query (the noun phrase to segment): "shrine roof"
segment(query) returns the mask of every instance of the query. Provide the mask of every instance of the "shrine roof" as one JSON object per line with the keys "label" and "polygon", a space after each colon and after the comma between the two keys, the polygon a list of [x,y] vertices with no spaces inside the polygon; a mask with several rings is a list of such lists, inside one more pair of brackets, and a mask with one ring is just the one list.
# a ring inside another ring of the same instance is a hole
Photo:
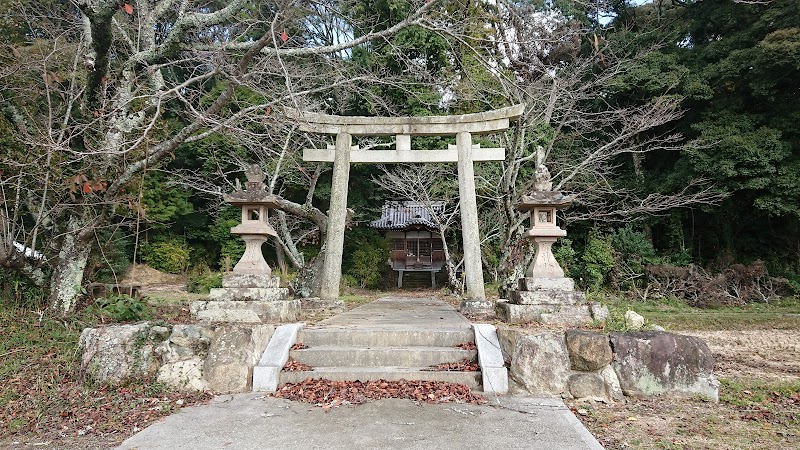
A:
{"label": "shrine roof", "polygon": [[[387,201],[382,208],[381,218],[370,223],[370,227],[385,230],[399,230],[414,226],[423,226],[435,230],[439,228],[433,220],[428,208],[424,203],[408,201]],[[437,212],[444,212],[445,202],[434,202],[429,205],[429,208]]]}

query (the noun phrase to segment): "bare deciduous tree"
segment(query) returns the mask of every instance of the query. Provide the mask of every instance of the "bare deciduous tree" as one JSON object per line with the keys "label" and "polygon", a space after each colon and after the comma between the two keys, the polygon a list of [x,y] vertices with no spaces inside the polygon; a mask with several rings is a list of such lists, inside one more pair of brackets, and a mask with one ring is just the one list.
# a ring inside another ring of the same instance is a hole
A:
{"label": "bare deciduous tree", "polygon": [[[400,30],[421,23],[438,2],[414,1],[406,18],[390,26],[378,26],[372,18],[354,19],[341,13],[352,4],[333,1],[297,2],[236,0],[219,4],[193,1],[147,0],[129,4],[109,0],[76,0],[72,3],[56,4],[57,11],[38,11],[36,3],[12,12],[29,30],[19,43],[3,50],[2,103],[5,120],[15,129],[16,149],[0,154],[0,193],[4,202],[0,218],[0,265],[30,277],[33,282],[46,283],[42,268],[49,272],[50,309],[59,314],[71,312],[83,280],[86,264],[104,226],[115,224],[120,208],[141,208],[131,186],[144,171],[169,159],[182,145],[257,123],[269,128],[269,118],[284,104],[295,106],[320,105],[319,99],[343,86],[354,85],[367,76],[344,66],[341,56],[358,46],[389,39]],[[24,248],[44,254],[44,259],[24,258]],[[336,25],[323,33],[315,32],[323,22]],[[302,205],[286,205],[285,211],[305,211]]]}

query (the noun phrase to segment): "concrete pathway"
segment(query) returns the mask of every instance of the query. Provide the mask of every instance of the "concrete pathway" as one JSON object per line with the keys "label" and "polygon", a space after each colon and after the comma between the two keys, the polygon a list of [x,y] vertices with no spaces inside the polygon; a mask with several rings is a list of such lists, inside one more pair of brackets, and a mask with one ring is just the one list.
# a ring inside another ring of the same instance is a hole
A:
{"label": "concrete pathway", "polygon": [[315,327],[340,327],[362,330],[389,330],[393,331],[406,330],[469,330],[472,326],[467,319],[446,302],[435,298],[389,297],[384,297],[344,313],[332,317],[318,323]]}
{"label": "concrete pathway", "polygon": [[[536,449],[603,449],[560,399],[545,399],[522,397],[490,397],[488,405],[469,405],[454,403],[420,404],[407,400],[387,399],[356,406],[342,406],[325,411],[312,405],[275,398],[255,393],[217,396],[209,405],[186,408],[154,424],[125,441],[119,448],[132,450],[181,449],[442,449],[487,448]],[[435,298],[385,298],[326,320],[317,326],[350,328],[358,331],[375,330],[394,331],[417,330],[456,330],[469,329],[470,323],[445,302]]]}
{"label": "concrete pathway", "polygon": [[327,412],[311,405],[249,393],[219,396],[207,406],[190,407],[155,424],[125,441],[119,449],[137,450],[256,449],[470,449],[603,449],[560,400],[523,398],[517,397],[502,399],[499,406],[479,406],[449,403],[435,405],[415,403],[409,400],[387,399],[361,405],[334,408]]}

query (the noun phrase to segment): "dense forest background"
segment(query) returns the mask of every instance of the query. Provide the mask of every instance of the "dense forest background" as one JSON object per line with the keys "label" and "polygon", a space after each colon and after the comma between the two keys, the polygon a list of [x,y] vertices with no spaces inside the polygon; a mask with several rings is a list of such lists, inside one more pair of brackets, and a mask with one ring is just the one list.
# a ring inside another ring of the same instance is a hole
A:
{"label": "dense forest background", "polygon": [[[434,115],[478,112],[524,102],[527,112],[505,135],[482,137],[484,146],[505,146],[507,161],[476,164],[485,274],[504,291],[530,259],[531,251],[520,237],[527,222],[512,206],[532,189],[536,149],[542,147],[556,188],[575,197],[574,205],[562,213],[569,234],[556,250],[558,258],[583,289],[624,291],[634,296],[675,295],[703,305],[769,300],[773,295],[800,293],[800,1],[673,0],[631,1],[413,1],[391,0],[295,2],[137,2],[0,0],[4,14],[0,27],[0,108],[0,289],[3,301],[50,306],[58,314],[73,311],[83,287],[94,281],[115,282],[134,260],[170,273],[188,273],[201,290],[237,261],[244,244],[229,232],[241,213],[221,202],[246,165],[256,161],[266,170],[269,189],[284,200],[272,219],[280,236],[263,249],[268,260],[303,295],[313,295],[314,267],[322,256],[332,166],[301,161],[301,148],[331,144],[325,136],[303,135],[282,113],[284,106],[342,115]],[[380,233],[368,227],[386,200],[448,201],[449,209],[440,217],[457,273],[460,256],[455,166],[397,167],[353,165],[348,204],[354,213],[345,241],[344,282],[373,288],[380,285],[387,246]],[[442,148],[448,139],[419,138],[414,147]],[[390,139],[361,139],[359,146],[374,148],[391,145]]]}

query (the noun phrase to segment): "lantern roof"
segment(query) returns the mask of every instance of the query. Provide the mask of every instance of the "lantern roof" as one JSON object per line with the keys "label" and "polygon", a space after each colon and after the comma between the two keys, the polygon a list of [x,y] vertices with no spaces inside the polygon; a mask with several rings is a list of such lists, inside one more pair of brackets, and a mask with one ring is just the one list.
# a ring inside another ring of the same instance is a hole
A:
{"label": "lantern roof", "polygon": [[571,196],[566,196],[560,192],[550,191],[534,191],[529,195],[523,196],[520,202],[516,207],[517,210],[522,211],[528,211],[538,207],[553,207],[557,209],[562,209],[568,207],[575,198]]}

